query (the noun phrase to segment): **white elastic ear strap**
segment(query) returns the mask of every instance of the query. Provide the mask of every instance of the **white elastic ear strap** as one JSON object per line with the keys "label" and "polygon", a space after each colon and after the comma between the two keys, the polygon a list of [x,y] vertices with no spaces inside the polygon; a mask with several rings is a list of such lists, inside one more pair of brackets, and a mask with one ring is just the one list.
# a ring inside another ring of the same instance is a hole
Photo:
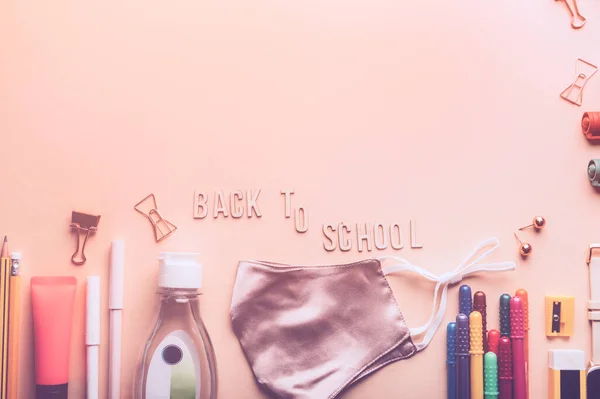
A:
{"label": "white elastic ear strap", "polygon": [[[514,270],[516,266],[514,262],[482,263],[478,263],[494,251],[500,244],[497,238],[492,238],[484,241],[479,245],[452,271],[438,276],[420,267],[413,265],[404,259],[395,257],[386,257],[378,258],[382,261],[389,260],[395,262],[390,265],[383,268],[384,275],[404,271],[410,271],[416,273],[425,278],[436,283],[434,290],[434,297],[432,310],[428,321],[422,326],[410,329],[411,336],[415,336],[425,332],[421,342],[415,344],[419,351],[425,348],[433,338],[443,320],[447,304],[447,293],[449,285],[458,283],[465,277],[480,272],[501,272],[510,270]],[[439,308],[437,302],[441,287],[441,291]]]}
{"label": "white elastic ear strap", "polygon": [[588,302],[588,318],[592,323],[592,363],[596,365],[600,365],[600,255],[597,251],[598,256],[592,258],[592,249],[596,248],[600,248],[600,245],[594,244],[590,247],[589,267],[590,287],[590,299]]}

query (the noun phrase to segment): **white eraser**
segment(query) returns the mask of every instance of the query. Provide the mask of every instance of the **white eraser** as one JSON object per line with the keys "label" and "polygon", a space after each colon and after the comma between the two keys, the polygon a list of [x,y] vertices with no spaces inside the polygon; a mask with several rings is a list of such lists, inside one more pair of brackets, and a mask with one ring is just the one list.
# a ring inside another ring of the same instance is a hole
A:
{"label": "white eraser", "polygon": [[100,276],[91,276],[87,278],[86,307],[86,345],[100,345]]}
{"label": "white eraser", "polygon": [[584,351],[580,350],[549,350],[549,368],[556,370],[586,370],[586,366],[585,355]]}
{"label": "white eraser", "polygon": [[111,259],[109,279],[109,309],[123,309],[124,272],[125,245],[123,240],[113,240],[111,247]]}
{"label": "white eraser", "polygon": [[21,253],[19,252],[11,252],[11,259],[20,260],[21,258]]}

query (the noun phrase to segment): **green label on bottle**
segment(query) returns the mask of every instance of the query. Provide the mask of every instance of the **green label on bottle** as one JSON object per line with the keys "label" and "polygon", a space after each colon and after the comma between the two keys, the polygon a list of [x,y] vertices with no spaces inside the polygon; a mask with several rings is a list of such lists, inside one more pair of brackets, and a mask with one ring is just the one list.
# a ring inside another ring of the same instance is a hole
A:
{"label": "green label on bottle", "polygon": [[152,355],[146,382],[146,399],[200,399],[200,369],[199,359],[192,339],[181,329],[170,333],[163,340]]}

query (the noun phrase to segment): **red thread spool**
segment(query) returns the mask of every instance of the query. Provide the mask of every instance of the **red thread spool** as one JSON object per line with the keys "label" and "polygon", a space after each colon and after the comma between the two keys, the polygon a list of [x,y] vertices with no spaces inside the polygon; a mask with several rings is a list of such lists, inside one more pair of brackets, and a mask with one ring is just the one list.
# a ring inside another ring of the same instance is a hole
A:
{"label": "red thread spool", "polygon": [[600,112],[585,112],[582,117],[581,125],[583,134],[585,135],[588,140],[594,140],[592,141],[600,140]]}

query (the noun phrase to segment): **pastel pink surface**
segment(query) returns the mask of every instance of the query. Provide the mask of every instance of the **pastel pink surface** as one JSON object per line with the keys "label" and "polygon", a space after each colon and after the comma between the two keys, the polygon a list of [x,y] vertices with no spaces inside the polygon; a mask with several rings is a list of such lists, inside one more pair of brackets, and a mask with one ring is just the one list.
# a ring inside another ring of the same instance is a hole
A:
{"label": "pastel pink surface", "polygon": [[[574,80],[577,56],[598,64],[597,39],[600,34],[600,7],[590,0],[578,2],[588,22],[580,32],[570,28],[567,10],[561,2],[401,1],[191,1],[168,2],[153,0],[54,2],[11,0],[0,2],[0,181],[4,182],[0,212],[0,235],[9,234],[11,249],[23,251],[23,316],[20,383],[22,397],[32,397],[34,390],[33,342],[28,278],[33,275],[74,275],[78,280],[71,347],[69,390],[72,398],[84,397],[84,344],[85,276],[102,276],[101,397],[105,397],[108,353],[107,281],[110,240],[126,240],[122,393],[131,393],[133,371],[156,314],[156,259],[159,251],[199,251],[204,265],[203,316],[214,343],[219,366],[220,398],[262,398],[230,326],[228,312],[238,260],[256,258],[289,263],[337,263],[388,254],[399,255],[438,274],[452,270],[481,240],[497,235],[503,244],[495,260],[512,259],[520,263],[516,272],[470,278],[467,284],[488,294],[488,329],[497,328],[497,297],[521,287],[529,290],[531,397],[546,397],[547,349],[590,349],[590,332],[583,308],[588,295],[587,245],[599,239],[600,199],[587,180],[586,165],[600,153],[580,133],[582,111],[600,110],[600,74],[589,81],[581,109],[559,98],[559,93]],[[426,350],[411,359],[389,365],[349,391],[345,398],[395,398],[398,394],[398,376],[409,382],[412,398],[443,397],[445,389],[444,339],[441,331]],[[322,223],[400,222],[406,240],[409,220],[415,219],[423,248],[366,252],[323,251]],[[260,188],[262,218],[192,219],[192,192]],[[433,286],[411,275],[389,277],[409,327],[422,325],[429,316]],[[575,335],[568,341],[544,340],[543,295],[573,295],[581,308],[575,321]],[[98,232],[87,241],[87,265],[75,268],[69,260],[76,244],[69,228],[71,210],[102,215]],[[155,244],[149,222],[133,210],[133,205],[153,191],[162,215],[180,228],[160,244]],[[292,219],[285,219],[281,189],[294,188],[293,206],[306,206],[310,213],[310,229],[304,236],[295,232]],[[524,262],[518,255],[513,231],[541,214],[549,221],[541,234],[526,230],[519,236],[534,246],[533,254]],[[457,286],[450,291],[449,304],[457,304]],[[450,307],[444,321],[454,320],[457,309]]]}

